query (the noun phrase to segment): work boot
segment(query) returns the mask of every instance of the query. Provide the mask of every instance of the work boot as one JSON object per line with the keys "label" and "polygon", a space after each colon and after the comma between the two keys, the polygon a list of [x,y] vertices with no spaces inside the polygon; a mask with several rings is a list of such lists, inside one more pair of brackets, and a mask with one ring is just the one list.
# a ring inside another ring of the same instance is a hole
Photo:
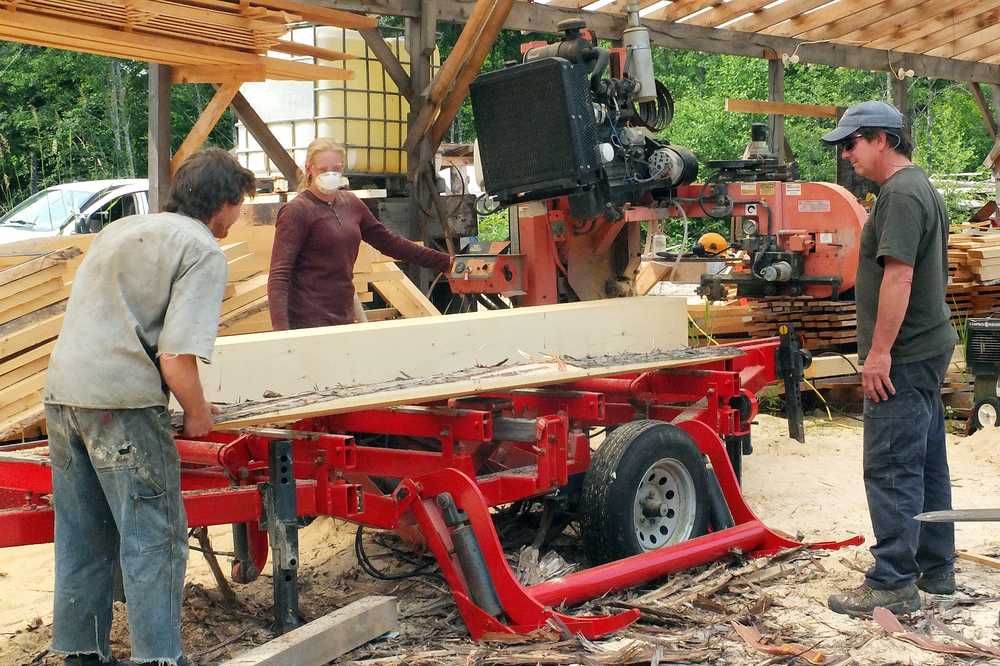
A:
{"label": "work boot", "polygon": [[112,658],[111,662],[102,661],[99,655],[95,653],[85,654],[69,655],[64,658],[63,665],[66,666],[120,666],[121,663]]}
{"label": "work boot", "polygon": [[956,586],[954,570],[949,570],[941,573],[929,574],[921,574],[916,581],[916,586],[921,590],[929,594],[942,595],[952,595],[956,590]]}
{"label": "work boot", "polygon": [[890,590],[880,590],[871,588],[866,583],[849,592],[831,595],[828,600],[828,607],[835,612],[856,617],[871,617],[874,609],[878,607],[883,607],[898,615],[912,613],[921,609],[921,599],[917,588],[913,583],[901,588]]}

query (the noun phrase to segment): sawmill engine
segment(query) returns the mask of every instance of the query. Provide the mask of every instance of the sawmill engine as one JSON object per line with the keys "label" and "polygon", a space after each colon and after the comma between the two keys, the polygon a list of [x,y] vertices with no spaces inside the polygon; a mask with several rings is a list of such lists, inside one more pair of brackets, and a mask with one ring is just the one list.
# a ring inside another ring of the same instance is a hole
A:
{"label": "sawmill engine", "polygon": [[602,49],[582,19],[563,20],[557,27],[565,35],[560,42],[527,49],[522,63],[479,76],[470,89],[484,180],[488,192],[503,206],[567,196],[572,216],[581,220],[596,217],[619,218],[622,205],[641,203],[667,194],[671,189],[697,178],[698,159],[686,148],[654,140],[653,135],[670,124],[674,106],[665,85],[654,79],[648,31],[638,24],[638,14],[633,12],[623,38],[625,49]]}

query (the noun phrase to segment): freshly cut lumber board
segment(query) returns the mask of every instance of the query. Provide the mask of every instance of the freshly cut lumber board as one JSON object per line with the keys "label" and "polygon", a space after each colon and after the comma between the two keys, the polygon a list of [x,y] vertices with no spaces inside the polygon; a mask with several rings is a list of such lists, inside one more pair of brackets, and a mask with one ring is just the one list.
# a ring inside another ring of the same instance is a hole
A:
{"label": "freshly cut lumber board", "polygon": [[[644,353],[616,354],[578,358],[570,357],[552,357],[546,362],[513,363],[491,368],[473,368],[417,378],[400,377],[392,381],[308,391],[290,396],[247,401],[224,406],[216,421],[215,429],[227,429],[266,424],[282,424],[306,418],[356,410],[379,408],[403,404],[416,404],[482,393],[565,383],[589,377],[598,377],[670,368],[731,358],[743,354],[737,348],[715,346],[695,349],[690,348]],[[175,425],[180,425],[183,415],[175,414]]]}
{"label": "freshly cut lumber board", "polygon": [[376,383],[403,377],[415,378],[476,367],[491,367],[503,361],[522,361],[543,355],[586,357],[595,355],[675,349],[687,346],[686,299],[671,297],[635,297],[463,314],[273,332],[217,340],[211,364],[200,368],[209,401],[232,402],[261,397],[266,391],[288,394],[326,387]]}
{"label": "freshly cut lumber board", "polygon": [[[630,298],[360,324],[229,337],[217,340],[212,364],[200,368],[207,399],[235,406],[224,413],[227,426],[233,421],[284,422],[302,417],[303,410],[324,413],[407,402],[422,402],[483,391],[558,383],[585,377],[624,373],[630,370],[688,364],[720,351],[711,349],[699,356],[687,347],[686,305],[684,297],[636,297]],[[264,393],[289,397],[269,402]]]}

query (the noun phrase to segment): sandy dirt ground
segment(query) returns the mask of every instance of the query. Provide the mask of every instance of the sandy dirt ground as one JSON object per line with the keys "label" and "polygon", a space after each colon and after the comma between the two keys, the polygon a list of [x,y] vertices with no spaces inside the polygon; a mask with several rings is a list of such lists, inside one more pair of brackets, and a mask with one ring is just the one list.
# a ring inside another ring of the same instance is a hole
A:
{"label": "sandy dirt ground", "polygon": [[[865,546],[828,553],[795,553],[780,560],[717,564],[670,577],[650,587],[585,605],[587,612],[608,612],[627,604],[646,609],[638,625],[605,641],[560,640],[557,636],[523,645],[476,644],[469,641],[441,579],[415,578],[400,582],[379,582],[360,572],[353,552],[354,527],[322,518],[301,532],[301,601],[304,615],[314,618],[368,594],[394,594],[400,598],[401,630],[343,656],[337,663],[369,664],[662,663],[764,664],[787,663],[916,664],[991,663],[987,657],[938,654],[895,639],[873,622],[836,615],[824,607],[828,594],[859,584],[870,557]],[[755,429],[753,455],[745,459],[744,488],[749,504],[769,526],[814,542],[860,534],[872,541],[861,475],[861,427],[855,419],[809,419],[806,445],[788,439],[784,420],[762,414]],[[238,606],[225,605],[202,556],[192,550],[183,618],[186,651],[204,664],[222,661],[270,638],[270,579],[266,574],[250,585],[237,586]],[[46,545],[0,550],[0,664],[59,664],[59,658],[45,652],[51,635],[53,568],[52,547]],[[903,620],[906,627],[956,646],[958,639],[944,635],[947,630],[988,646],[1000,647],[1000,570],[963,560],[958,563],[959,592],[952,597],[925,597],[925,610]],[[955,508],[1000,507],[1000,431],[948,437]],[[957,526],[958,549],[985,555],[1000,555],[1000,534],[995,523],[967,523]],[[755,627],[771,645],[798,644],[790,656],[771,655],[746,645],[732,623]],[[123,606],[118,608],[113,634],[114,652],[123,659],[129,653]],[[368,540],[376,565],[388,569],[395,558]],[[231,549],[227,527],[211,531],[216,550]]]}

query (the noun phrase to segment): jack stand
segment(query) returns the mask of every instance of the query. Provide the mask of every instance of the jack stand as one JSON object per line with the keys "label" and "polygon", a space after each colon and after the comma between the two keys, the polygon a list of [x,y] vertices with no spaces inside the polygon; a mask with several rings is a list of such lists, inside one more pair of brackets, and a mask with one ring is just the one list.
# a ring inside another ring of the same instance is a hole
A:
{"label": "jack stand", "polygon": [[268,533],[272,551],[274,614],[274,630],[280,635],[303,624],[299,611],[297,576],[298,562],[298,527],[296,487],[293,471],[292,445],[290,440],[273,440],[269,447],[269,461],[270,483],[262,484],[263,488]]}

